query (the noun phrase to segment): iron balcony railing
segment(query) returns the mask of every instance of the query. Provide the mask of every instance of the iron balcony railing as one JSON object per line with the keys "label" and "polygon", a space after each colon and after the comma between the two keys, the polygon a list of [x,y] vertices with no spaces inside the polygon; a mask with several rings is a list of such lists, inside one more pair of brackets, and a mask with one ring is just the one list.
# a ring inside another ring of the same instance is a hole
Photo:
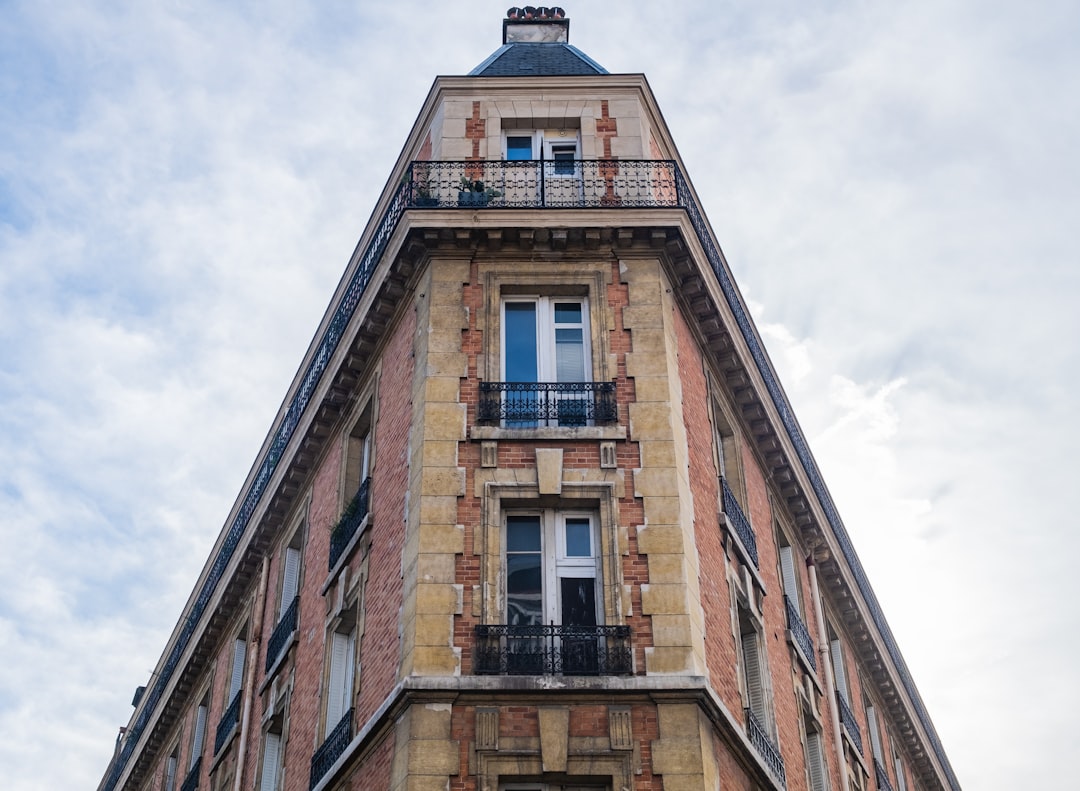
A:
{"label": "iron balcony railing", "polygon": [[333,569],[368,514],[369,510],[369,498],[371,479],[369,475],[362,483],[351,501],[346,507],[340,519],[331,532],[329,556],[329,569]]}
{"label": "iron balcony railing", "polygon": [[240,711],[241,691],[237,692],[222,716],[216,731],[214,750],[215,756],[219,753],[229,738],[233,731],[238,726]]}
{"label": "iron balcony railing", "polygon": [[566,626],[550,624],[522,626],[500,625],[477,625],[475,632],[475,673],[480,674],[507,675],[627,675],[632,673],[632,660],[629,627],[624,625],[604,626]]}
{"label": "iron balcony railing", "polygon": [[878,791],[894,791],[889,780],[886,771],[879,761],[875,757],[874,761],[875,773]]}
{"label": "iron balcony railing", "polygon": [[509,428],[520,428],[546,426],[578,427],[601,423],[611,423],[617,420],[614,382],[573,382],[551,383],[513,382],[480,382],[477,420],[481,423],[500,423]]}
{"label": "iron balcony railing", "polygon": [[676,163],[668,160],[574,160],[534,161],[446,161],[412,162],[404,182],[409,190],[406,200],[411,208],[586,208],[673,207],[678,205]]}
{"label": "iron balcony railing", "polygon": [[352,725],[353,709],[350,709],[342,718],[312,757],[310,767],[309,788],[313,789],[341,756],[352,739]]}
{"label": "iron balcony railing", "polygon": [[[183,615],[176,639],[170,646],[161,669],[148,688],[101,790],[115,791],[146,728],[150,726],[184,656],[247,529],[334,356],[378,266],[407,210],[459,205],[459,192],[476,192],[476,182],[492,171],[497,178],[482,185],[484,194],[492,189],[486,205],[562,208],[559,187],[548,197],[549,178],[539,181],[545,187],[518,204],[518,195],[495,196],[498,171],[517,172],[525,165],[503,162],[439,163],[414,160],[389,197],[381,214],[375,219],[357,261],[307,364],[300,374],[299,384],[280,421],[272,427],[270,444],[256,462],[256,473],[239,498],[239,508],[189,610]],[[561,189],[569,189],[580,170],[582,186],[570,207],[631,208],[646,206],[684,209],[751,357],[829,523],[909,697],[915,700],[915,710],[953,790],[960,786],[916,688],[788,400],[774,372],[687,177],[674,161],[599,160],[575,166],[574,174],[558,172],[568,165],[549,163],[550,174],[567,180]],[[468,191],[452,181],[455,166],[470,183]],[[586,201],[585,179],[603,182],[602,192],[590,186]]]}
{"label": "iron balcony railing", "polygon": [[200,755],[192,766],[180,787],[180,791],[197,791],[199,775],[201,768],[201,763],[202,759]]}
{"label": "iron balcony railing", "polygon": [[266,660],[265,671],[269,672],[287,645],[290,638],[296,630],[298,625],[299,597],[296,595],[274,629],[268,642]]}
{"label": "iron balcony railing", "polygon": [[744,710],[746,716],[747,732],[751,743],[765,762],[769,769],[782,786],[786,787],[786,777],[784,763],[778,749],[775,745],[760,721],[751,709],[747,706]]}
{"label": "iron balcony railing", "polygon": [[863,754],[863,744],[861,738],[861,733],[853,711],[848,703],[837,689],[836,694],[841,722],[850,739],[860,754]]}
{"label": "iron balcony railing", "polygon": [[746,516],[725,479],[721,477],[723,502],[723,511],[755,567],[760,568],[755,536],[749,520]]}
{"label": "iron balcony railing", "polygon": [[812,669],[816,672],[817,668],[814,650],[813,640],[794,603],[785,593],[784,598],[788,628]]}

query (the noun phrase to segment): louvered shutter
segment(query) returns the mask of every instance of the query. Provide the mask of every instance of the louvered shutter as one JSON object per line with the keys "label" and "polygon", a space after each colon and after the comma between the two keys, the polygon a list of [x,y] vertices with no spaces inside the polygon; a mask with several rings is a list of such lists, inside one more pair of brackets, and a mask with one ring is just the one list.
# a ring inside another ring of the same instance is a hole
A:
{"label": "louvered shutter", "polygon": [[236,639],[234,649],[234,658],[227,705],[231,703],[240,690],[242,682],[244,665],[246,654],[246,641],[242,639]]}
{"label": "louvered shutter", "polygon": [[297,594],[298,590],[298,580],[300,560],[300,552],[298,548],[287,547],[285,551],[281,601],[280,604],[279,619],[284,616]]}
{"label": "louvered shutter", "polygon": [[174,753],[167,758],[165,784],[165,791],[175,791],[175,784],[177,768],[177,755]]}
{"label": "louvered shutter", "polygon": [[844,701],[850,703],[846,675],[846,671],[841,644],[837,638],[830,642],[831,655],[835,680],[838,691]]}
{"label": "louvered shutter", "polygon": [[260,791],[275,791],[277,786],[280,763],[281,735],[273,732],[267,732],[265,739]]}
{"label": "louvered shutter", "polygon": [[334,728],[343,716],[346,710],[345,703],[349,694],[345,691],[346,680],[351,685],[350,658],[352,654],[350,647],[350,635],[334,632],[331,641],[331,656],[328,686],[326,725],[327,732]]}
{"label": "louvered shutter", "polygon": [[797,611],[801,613],[800,599],[798,589],[798,581],[794,563],[794,553],[791,546],[780,546],[780,555],[782,578],[784,592],[791,600]]}
{"label": "louvered shutter", "polygon": [[897,783],[897,791],[907,791],[906,778],[902,760],[898,754],[894,752],[894,764]]}
{"label": "louvered shutter", "polygon": [[195,725],[193,736],[189,769],[193,767],[198,760],[202,753],[205,733],[207,714],[207,705],[200,705],[197,710]]}
{"label": "louvered shutter", "polygon": [[764,690],[757,637],[756,633],[753,632],[742,636],[743,657],[749,707],[764,727],[767,727]]}
{"label": "louvered shutter", "polygon": [[810,791],[826,791],[826,775],[821,733],[817,731],[809,731],[807,735],[806,747],[807,751],[807,762],[810,785]]}
{"label": "louvered shutter", "polygon": [[876,718],[876,708],[871,705],[866,707],[866,712],[870,734],[871,745],[873,758],[879,762],[883,763],[880,735]]}

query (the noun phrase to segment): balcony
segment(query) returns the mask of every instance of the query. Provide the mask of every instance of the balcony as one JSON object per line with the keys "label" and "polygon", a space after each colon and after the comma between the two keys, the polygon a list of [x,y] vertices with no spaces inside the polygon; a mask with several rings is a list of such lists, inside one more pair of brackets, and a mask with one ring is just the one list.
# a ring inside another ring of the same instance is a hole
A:
{"label": "balcony", "polygon": [[551,624],[523,626],[495,625],[480,625],[476,626],[475,669],[476,674],[503,675],[563,675],[572,676],[605,675],[628,675],[632,673],[632,658],[630,644],[630,630],[628,626],[564,626]]}
{"label": "balcony", "polygon": [[338,523],[332,528],[330,541],[329,560],[329,569],[333,570],[368,515],[369,509],[369,496],[371,479],[369,475],[361,484],[353,498],[346,507]]}
{"label": "balcony", "polygon": [[750,742],[765,762],[771,772],[782,786],[786,787],[786,775],[783,760],[778,749],[774,744],[760,721],[750,708],[745,708],[747,731]]}
{"label": "balcony", "polygon": [[875,757],[874,762],[875,773],[878,791],[894,791],[888,779],[887,773],[879,761]]}
{"label": "balcony", "polygon": [[408,191],[404,202],[410,208],[585,208],[679,207],[676,163],[666,160],[580,160],[532,161],[413,161],[402,183]]}
{"label": "balcony", "polygon": [[298,625],[299,596],[295,596],[293,600],[275,628],[268,642],[265,669],[269,673],[288,644]]}
{"label": "balcony", "polygon": [[215,757],[220,752],[227,742],[232,734],[239,724],[240,707],[241,697],[241,691],[238,691],[223,714],[216,731],[214,750]]}
{"label": "balcony", "polygon": [[509,428],[531,428],[543,426],[575,427],[616,422],[615,382],[575,382],[553,383],[509,382],[480,382],[477,422],[501,424]]}
{"label": "balcony", "polygon": [[756,539],[749,520],[746,516],[725,479],[721,478],[722,488],[723,512],[755,569],[760,569]]}
{"label": "balcony", "polygon": [[344,752],[352,738],[351,726],[353,713],[351,708],[328,735],[323,743],[312,757],[310,767],[309,788],[313,790]]}
{"label": "balcony", "polygon": [[848,703],[838,690],[836,694],[841,723],[850,740],[860,754],[863,755],[863,747],[860,730],[854,714]]}
{"label": "balcony", "polygon": [[180,791],[197,791],[199,775],[201,768],[201,755],[192,766],[180,787]]}
{"label": "balcony", "polygon": [[788,596],[784,594],[784,600],[787,618],[788,629],[804,657],[814,671],[817,672],[816,660],[814,651],[813,640],[794,603]]}

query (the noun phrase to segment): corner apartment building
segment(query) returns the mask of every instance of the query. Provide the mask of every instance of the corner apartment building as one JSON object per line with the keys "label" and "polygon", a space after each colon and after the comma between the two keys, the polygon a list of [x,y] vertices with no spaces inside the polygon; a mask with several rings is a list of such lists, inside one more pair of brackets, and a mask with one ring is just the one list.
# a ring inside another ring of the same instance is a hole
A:
{"label": "corner apartment building", "polygon": [[712,791],[716,789],[959,791],[955,775],[797,423],[643,74],[611,74],[568,42],[569,23],[560,8],[509,10],[500,47],[468,76],[436,79],[313,341],[99,787],[102,791],[351,790],[435,791]]}

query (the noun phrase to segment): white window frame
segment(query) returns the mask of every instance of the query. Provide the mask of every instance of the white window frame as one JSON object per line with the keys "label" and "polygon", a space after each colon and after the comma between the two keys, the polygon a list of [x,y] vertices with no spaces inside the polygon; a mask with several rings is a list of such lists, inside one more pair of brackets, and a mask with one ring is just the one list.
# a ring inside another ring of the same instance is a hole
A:
{"label": "white window frame", "polygon": [[[506,295],[502,297],[500,309],[501,348],[500,371],[507,371],[507,331],[506,308],[508,303],[535,303],[537,372],[537,383],[554,383],[560,381],[557,377],[556,334],[557,329],[580,329],[582,333],[582,381],[592,381],[592,356],[589,307],[588,296],[544,296],[536,294],[517,295]],[[580,305],[582,319],[580,323],[557,323],[555,319],[555,305],[573,303]]]}
{"label": "white window frame", "polygon": [[[511,517],[535,517],[539,519],[541,532],[541,566],[543,607],[542,624],[562,624],[561,578],[592,578],[594,586],[595,616],[597,625],[604,625],[604,610],[599,528],[597,515],[594,511],[581,510],[530,509],[526,510],[508,510],[504,516],[502,541],[503,551],[503,571],[501,577],[503,585],[503,620],[508,619],[507,562],[508,549],[507,538],[507,526]],[[567,556],[565,523],[572,519],[587,519],[589,524],[590,556]]]}

